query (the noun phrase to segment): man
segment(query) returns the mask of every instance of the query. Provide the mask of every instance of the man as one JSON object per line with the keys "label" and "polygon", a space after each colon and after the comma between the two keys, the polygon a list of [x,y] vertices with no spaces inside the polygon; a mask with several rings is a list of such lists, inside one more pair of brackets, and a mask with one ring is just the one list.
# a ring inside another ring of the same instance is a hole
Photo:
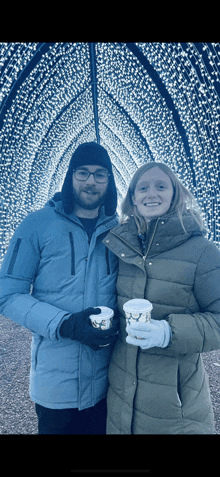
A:
{"label": "man", "polygon": [[[114,255],[107,250],[102,242],[108,231],[117,224],[116,208],[117,204],[117,193],[109,155],[103,147],[95,143],[84,143],[76,149],[71,159],[61,193],[56,193],[53,199],[48,202],[44,208],[28,215],[18,227],[13,236],[1,267],[0,288],[0,313],[32,331],[33,335],[31,351],[30,396],[35,403],[38,420],[38,434],[105,434],[106,410],[106,397],[108,382],[108,367],[113,345],[118,328],[115,287],[118,263]],[[104,331],[93,328],[88,315],[100,313],[99,305],[108,306],[116,311],[112,329]]]}

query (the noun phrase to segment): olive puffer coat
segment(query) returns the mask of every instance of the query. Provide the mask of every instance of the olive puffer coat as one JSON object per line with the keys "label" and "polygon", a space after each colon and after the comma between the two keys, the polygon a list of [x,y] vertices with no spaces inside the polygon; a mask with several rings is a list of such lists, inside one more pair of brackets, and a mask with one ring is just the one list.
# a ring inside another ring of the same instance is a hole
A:
{"label": "olive puffer coat", "polygon": [[[119,257],[119,273],[117,282],[118,304],[120,313],[121,329],[112,356],[109,369],[109,378],[110,384],[107,397],[108,407],[107,434],[214,434],[214,419],[210,396],[208,380],[200,353],[220,349],[220,253],[217,247],[206,239],[193,218],[187,212],[183,217],[185,232],[177,215],[170,216],[166,215],[151,221],[149,225],[147,251],[144,257],[134,218],[132,217],[125,223],[111,230],[104,240],[105,245]],[[122,305],[132,298],[146,298],[153,304],[152,318],[156,320],[166,319],[169,323],[172,331],[172,338],[167,348],[142,349],[126,342],[126,323]]]}

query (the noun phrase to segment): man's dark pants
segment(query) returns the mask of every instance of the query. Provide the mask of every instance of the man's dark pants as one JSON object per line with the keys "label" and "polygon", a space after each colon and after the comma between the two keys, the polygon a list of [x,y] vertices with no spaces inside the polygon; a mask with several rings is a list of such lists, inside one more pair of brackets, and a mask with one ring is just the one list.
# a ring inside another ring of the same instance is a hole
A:
{"label": "man's dark pants", "polygon": [[75,435],[73,434],[81,435],[102,434],[106,434],[106,422],[107,410],[106,399],[102,399],[99,403],[94,406],[80,411],[77,409],[52,409],[46,408],[36,403],[35,407],[38,418],[38,434],[64,434]]}

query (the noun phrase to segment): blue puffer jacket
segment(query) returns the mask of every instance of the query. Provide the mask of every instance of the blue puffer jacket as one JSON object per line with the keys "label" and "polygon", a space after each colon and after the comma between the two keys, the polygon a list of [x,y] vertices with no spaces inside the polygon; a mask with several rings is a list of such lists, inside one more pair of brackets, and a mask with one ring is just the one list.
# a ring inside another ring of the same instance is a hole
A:
{"label": "blue puffer jacket", "polygon": [[83,409],[93,406],[106,396],[108,384],[108,367],[112,348],[108,347],[95,351],[77,341],[61,338],[58,330],[61,323],[71,313],[78,312],[89,307],[103,305],[116,309],[116,294],[115,287],[118,263],[114,254],[108,250],[102,242],[108,231],[118,223],[116,215],[108,218],[102,210],[90,243],[86,232],[81,222],[74,214],[66,215],[62,208],[62,201],[51,200],[44,208],[28,215],[17,228],[13,236],[1,267],[0,282],[0,313],[33,332],[31,352],[30,398],[43,406],[54,409],[75,408]]}

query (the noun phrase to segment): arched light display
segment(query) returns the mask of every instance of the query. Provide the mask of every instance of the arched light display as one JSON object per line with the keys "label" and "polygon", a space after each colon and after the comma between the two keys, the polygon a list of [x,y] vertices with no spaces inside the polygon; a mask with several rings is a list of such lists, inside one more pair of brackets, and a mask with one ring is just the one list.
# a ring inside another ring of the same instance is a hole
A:
{"label": "arched light display", "polygon": [[220,245],[219,145],[220,141],[219,128],[220,90],[219,85],[220,45],[213,43],[0,43],[0,257],[1,261],[14,231],[26,214],[39,208],[57,191],[61,189],[71,155],[79,144],[86,141],[97,141],[107,148],[112,160],[120,200],[124,196],[132,175],[139,166],[149,161],[160,161],[168,164],[197,198],[210,232],[209,239]]}

